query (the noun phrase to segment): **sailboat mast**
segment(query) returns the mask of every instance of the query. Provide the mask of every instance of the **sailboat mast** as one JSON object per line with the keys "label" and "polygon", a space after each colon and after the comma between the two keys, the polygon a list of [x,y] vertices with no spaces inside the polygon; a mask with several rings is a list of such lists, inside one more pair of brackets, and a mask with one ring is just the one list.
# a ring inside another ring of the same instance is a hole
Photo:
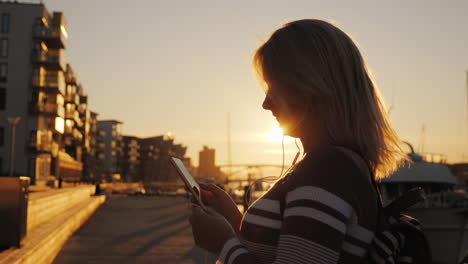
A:
{"label": "sailboat mast", "polygon": [[466,121],[465,128],[466,140],[465,149],[466,150],[462,151],[462,159],[464,162],[464,154],[468,149],[468,69],[466,72],[466,99],[465,104],[466,110],[465,115]]}
{"label": "sailboat mast", "polygon": [[232,165],[231,146],[231,116],[229,111],[227,118],[227,160],[229,167],[228,178],[230,178],[232,173]]}

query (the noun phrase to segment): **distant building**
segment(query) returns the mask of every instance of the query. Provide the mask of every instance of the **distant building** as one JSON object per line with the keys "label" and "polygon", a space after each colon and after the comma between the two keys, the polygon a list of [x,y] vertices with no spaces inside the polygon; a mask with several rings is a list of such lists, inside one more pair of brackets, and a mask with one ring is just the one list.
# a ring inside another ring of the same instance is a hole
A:
{"label": "distant building", "polygon": [[149,183],[152,182],[174,182],[180,180],[170,161],[170,156],[182,159],[186,164],[188,160],[184,157],[186,152],[186,147],[179,144],[174,144],[173,138],[166,136],[155,136],[157,137],[142,138],[139,140],[140,148],[140,172],[143,182]]}
{"label": "distant building", "polygon": [[121,171],[122,181],[129,182],[141,181],[140,172],[140,151],[139,138],[132,136],[122,136],[122,150],[120,166],[121,166]]}
{"label": "distant building", "polygon": [[[83,173],[83,180],[89,182],[100,181],[100,159],[98,158],[99,150],[100,148],[104,149],[104,144],[98,145],[98,137],[97,118],[98,114],[91,111],[87,111],[86,116],[86,123],[88,127],[85,127],[85,134],[89,141],[89,147],[85,142],[83,157],[83,166],[84,164]],[[103,158],[103,156],[100,157]]]}
{"label": "distant building", "polygon": [[14,175],[30,176],[33,183],[57,179],[72,181],[80,180],[82,175],[82,156],[83,144],[88,144],[86,139],[84,126],[86,117],[87,103],[82,89],[69,65],[67,66],[64,55],[68,37],[66,19],[60,11],[50,14],[43,4],[21,3],[16,2],[0,2],[0,165],[0,175],[7,175],[10,169],[10,145],[12,138],[10,127],[7,120],[11,117],[21,117],[16,127]]}
{"label": "distant building", "polygon": [[219,167],[216,167],[215,162],[215,149],[207,147],[208,146],[203,146],[203,150],[199,152],[199,155],[198,177],[199,177],[216,179],[222,176]]}
{"label": "distant building", "polygon": [[[82,86],[79,82],[78,79],[71,66],[67,64],[65,74],[65,80],[66,86],[64,99],[65,111],[65,116],[64,129],[62,139],[62,145],[69,158],[68,158],[66,166],[59,166],[60,168],[59,178],[69,181],[82,181],[82,163],[83,151],[89,151],[89,133],[88,129],[89,125],[87,118],[89,111],[87,108],[87,97],[84,93]],[[72,169],[70,168],[81,168],[79,169]],[[62,163],[66,159],[62,159]]]}
{"label": "distant building", "polygon": [[120,163],[121,147],[122,139],[120,125],[121,127],[122,122],[115,120],[103,120],[97,122],[98,135],[97,140],[99,146],[97,155],[100,160],[101,174],[101,178],[109,181],[116,180],[120,180],[121,174],[120,176],[121,170]]}

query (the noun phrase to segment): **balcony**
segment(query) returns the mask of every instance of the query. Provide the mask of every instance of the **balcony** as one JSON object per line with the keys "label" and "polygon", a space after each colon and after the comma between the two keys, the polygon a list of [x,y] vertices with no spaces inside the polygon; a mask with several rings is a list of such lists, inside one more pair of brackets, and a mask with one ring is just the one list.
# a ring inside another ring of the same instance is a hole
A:
{"label": "balcony", "polygon": [[66,112],[65,118],[68,119],[72,120],[76,123],[81,122],[78,111],[74,110],[68,109]]}
{"label": "balcony", "polygon": [[65,80],[67,84],[76,85],[80,84],[79,83],[79,81],[77,75],[75,74],[73,69],[70,64],[68,64],[66,65],[65,76]]}
{"label": "balcony", "polygon": [[34,25],[33,28],[33,37],[37,39],[41,40],[45,42],[48,48],[55,49],[65,49],[67,40],[67,34],[63,26],[56,26],[52,28],[47,28],[42,25]]}
{"label": "balcony", "polygon": [[65,115],[65,110],[63,106],[61,105],[49,103],[43,103],[31,102],[30,105],[31,112],[34,113],[49,115],[55,117],[62,117],[62,119]]}
{"label": "balcony", "polygon": [[64,56],[62,51],[58,51],[51,51],[47,52],[45,51],[37,52],[33,52],[32,55],[32,61],[37,65],[43,66],[45,68],[49,70],[58,71],[65,71],[66,67],[65,56]]}
{"label": "balcony", "polygon": [[76,128],[74,128],[73,131],[73,139],[77,141],[81,141],[80,142],[83,140],[83,136],[81,132]]}
{"label": "balcony", "polygon": [[79,143],[83,142],[83,134],[76,128],[70,126],[66,126],[65,128],[65,132],[63,140],[64,144],[68,146],[75,145]]}
{"label": "balcony", "polygon": [[84,120],[85,118],[86,120],[86,105],[80,104],[77,108],[79,113],[80,113]]}
{"label": "balcony", "polygon": [[74,93],[70,93],[65,95],[65,103],[72,103],[76,105],[79,105],[80,103],[80,96],[78,94]]}
{"label": "balcony", "polygon": [[83,163],[77,160],[64,151],[59,151],[58,155],[60,160],[59,165],[60,175],[64,178],[68,180],[79,181],[81,176],[80,177],[83,167]]}
{"label": "balcony", "polygon": [[80,115],[78,113],[78,119],[75,120],[76,126],[76,127],[81,128],[85,127],[84,126],[84,123]]}
{"label": "balcony", "polygon": [[80,104],[88,104],[88,96],[86,95],[81,95],[80,98]]}
{"label": "balcony", "polygon": [[73,128],[74,124],[73,121],[69,120],[66,120],[64,131],[64,135],[72,135],[73,133]]}
{"label": "balcony", "polygon": [[60,117],[64,118],[65,116],[65,109],[62,105],[58,105],[57,116]]}
{"label": "balcony", "polygon": [[67,69],[67,70],[65,74],[65,80],[67,84],[71,84],[75,85],[79,83],[78,78],[76,75],[74,75],[73,71],[71,71]]}
{"label": "balcony", "polygon": [[52,73],[43,74],[35,76],[33,76],[32,83],[33,86],[41,88],[45,88],[45,90],[50,89],[55,89],[62,94],[65,94],[65,84],[63,72],[59,71],[58,72]]}
{"label": "balcony", "polygon": [[84,128],[88,127],[86,122],[82,120],[80,116],[80,119],[78,123],[77,124],[78,127],[80,128]]}
{"label": "balcony", "polygon": [[67,134],[69,135],[65,135],[62,140],[62,141],[65,146],[69,146],[73,145],[72,137],[71,134]]}
{"label": "balcony", "polygon": [[29,144],[30,142],[30,147],[34,148],[36,151],[45,152],[51,152],[53,147],[53,138],[52,131],[44,130],[37,130],[31,132],[30,139]]}

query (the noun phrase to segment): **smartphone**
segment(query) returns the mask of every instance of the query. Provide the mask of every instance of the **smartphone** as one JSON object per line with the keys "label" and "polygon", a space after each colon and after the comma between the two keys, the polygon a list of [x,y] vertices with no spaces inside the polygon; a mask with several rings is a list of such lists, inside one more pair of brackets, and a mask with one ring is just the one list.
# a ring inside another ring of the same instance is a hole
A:
{"label": "smartphone", "polygon": [[204,209],[206,209],[202,201],[201,196],[201,189],[199,185],[192,176],[187,170],[183,163],[180,159],[173,157],[171,157],[171,161],[173,165],[177,171],[179,175],[185,184],[187,188],[192,194],[197,203]]}

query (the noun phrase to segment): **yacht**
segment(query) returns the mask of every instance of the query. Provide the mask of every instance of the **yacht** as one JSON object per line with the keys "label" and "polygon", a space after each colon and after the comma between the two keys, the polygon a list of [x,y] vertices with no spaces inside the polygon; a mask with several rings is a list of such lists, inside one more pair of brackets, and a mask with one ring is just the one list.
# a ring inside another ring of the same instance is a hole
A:
{"label": "yacht", "polygon": [[409,162],[388,177],[380,181],[380,187],[384,204],[388,204],[408,190],[417,187],[421,187],[424,191],[427,199],[407,210],[405,214],[409,215],[417,219],[421,222],[430,244],[432,253],[433,263],[453,264],[466,263],[463,261],[468,255],[468,197],[466,191],[457,187],[457,181],[455,176],[451,172],[447,163],[444,155],[437,154],[425,154],[415,153],[411,144],[407,143],[410,149],[408,154]]}

